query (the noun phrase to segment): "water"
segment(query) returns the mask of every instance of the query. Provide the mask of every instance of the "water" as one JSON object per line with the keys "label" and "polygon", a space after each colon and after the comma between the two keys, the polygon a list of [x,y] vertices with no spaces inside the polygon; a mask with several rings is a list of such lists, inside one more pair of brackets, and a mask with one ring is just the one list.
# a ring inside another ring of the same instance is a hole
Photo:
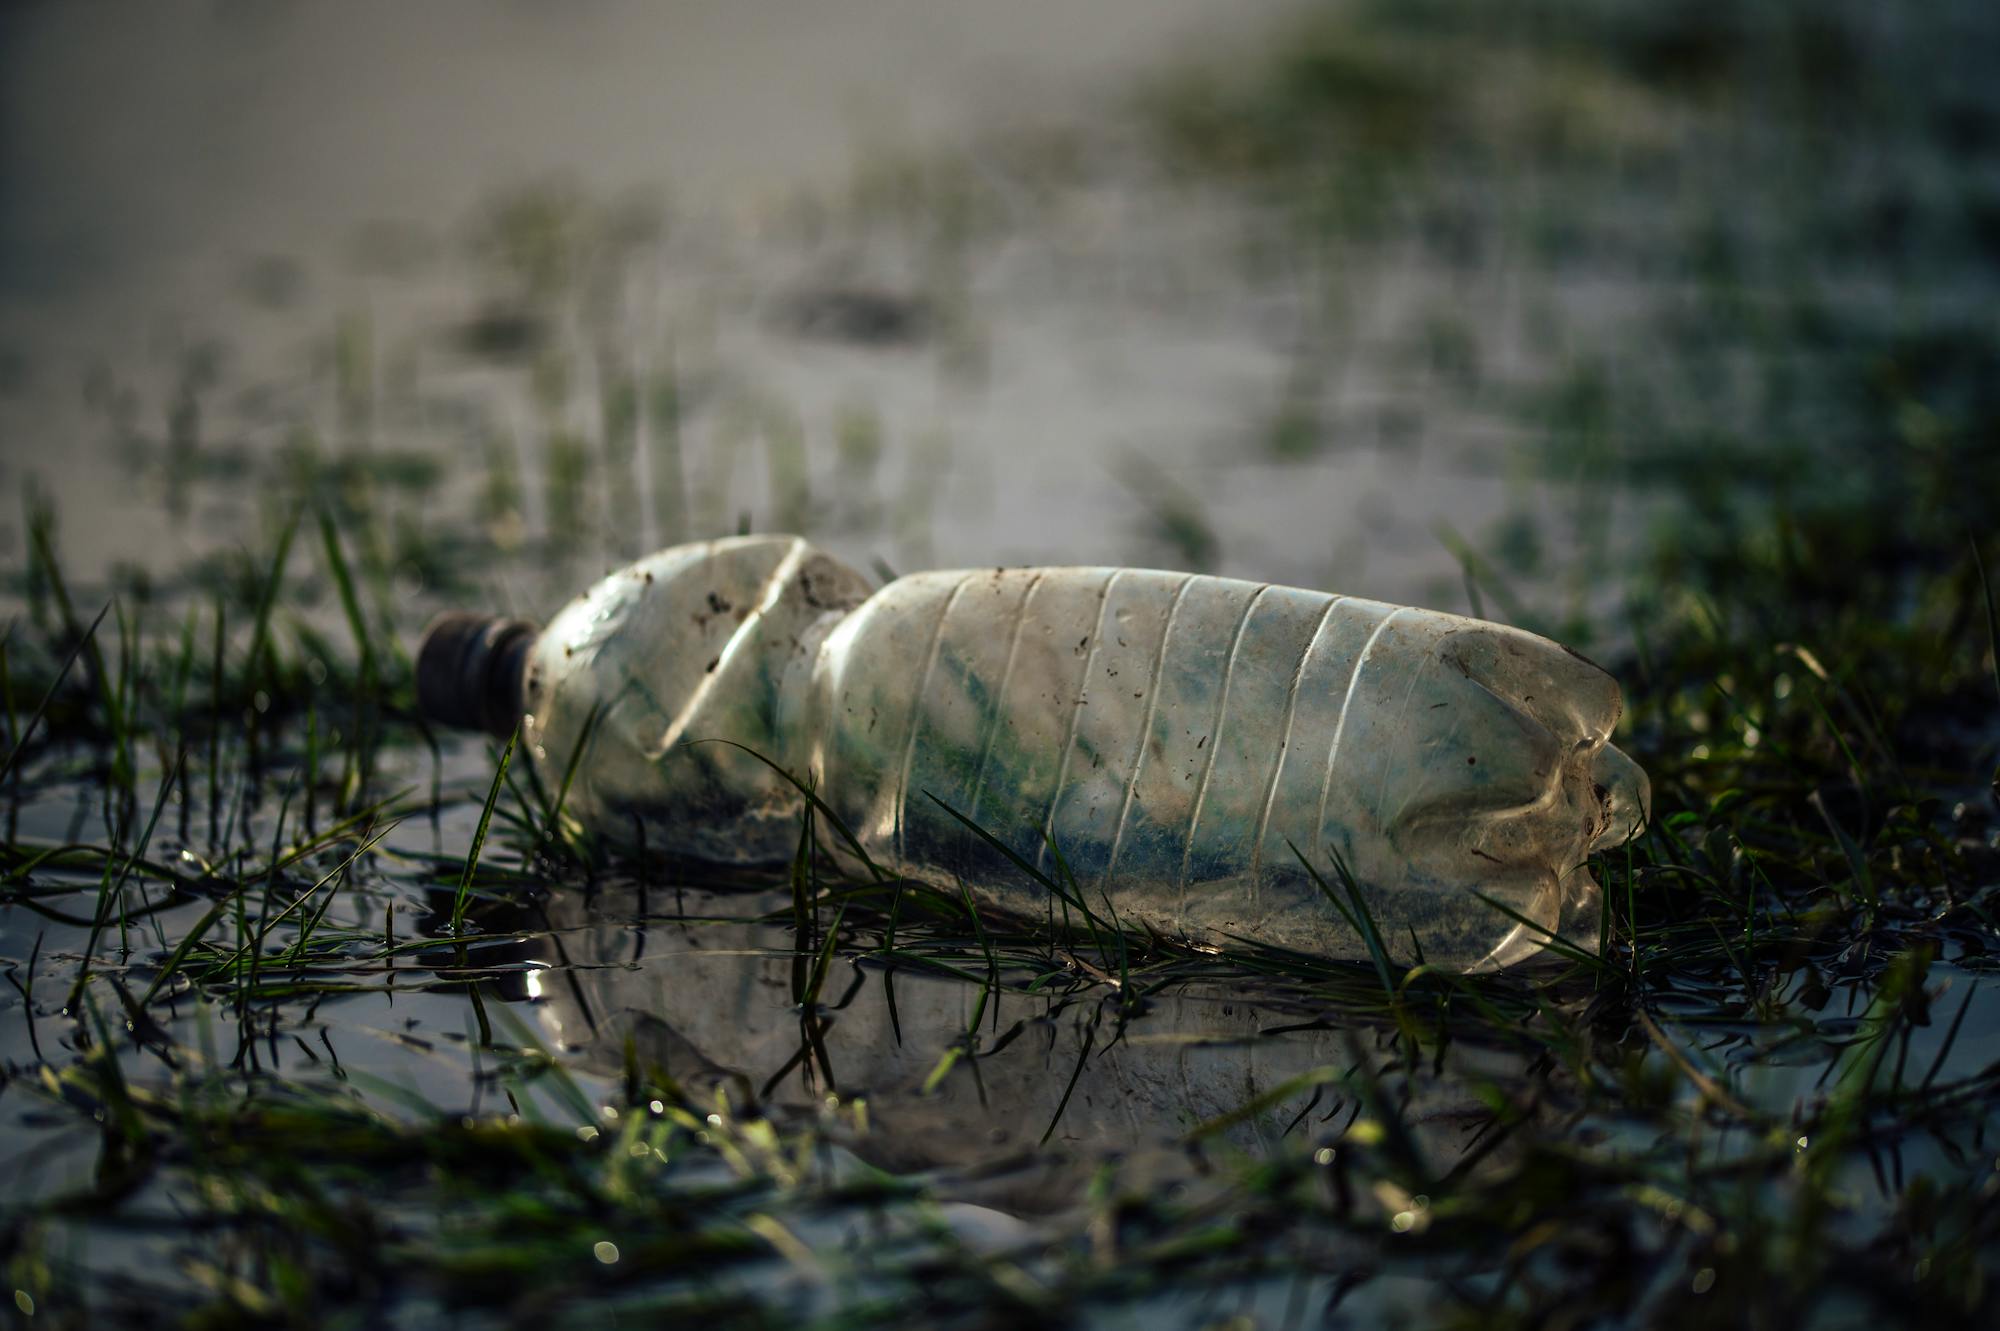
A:
{"label": "water", "polygon": [[[1780,970],[1754,1004],[1726,972],[1690,972],[1652,987],[1654,1026],[1569,1064],[1514,1029],[1589,1011],[1591,983],[1484,989],[1515,1016],[1417,1044],[1369,998],[1365,973],[1157,959],[1121,979],[1114,956],[1053,952],[1044,941],[917,910],[905,915],[899,964],[884,965],[880,915],[857,933],[861,899],[800,901],[784,888],[706,884],[669,869],[550,885],[499,867],[454,931],[451,848],[469,841],[477,809],[460,803],[433,825],[419,802],[333,897],[310,962],[288,956],[296,918],[267,935],[263,994],[246,1014],[227,985],[176,978],[142,1024],[121,1019],[122,995],[142,994],[209,903],[201,894],[156,916],[141,914],[163,886],[132,888],[96,947],[95,1017],[80,1023],[61,1006],[89,933],[12,902],[0,916],[4,955],[38,958],[0,998],[0,1057],[15,1074],[92,1057],[95,1029],[109,1031],[127,1083],[139,1088],[237,1076],[255,1101],[349,1104],[400,1123],[542,1124],[565,1138],[622,1143],[660,1130],[705,1134],[752,1151],[760,1124],[815,1140],[814,1186],[871,1188],[884,1176],[922,1182],[923,1208],[852,1214],[823,1204],[787,1221],[830,1268],[893,1285],[871,1262],[889,1233],[936,1233],[1059,1282],[1071,1247],[1098,1231],[1107,1168],[1124,1194],[1192,1215],[1252,1213],[1233,1170],[1296,1171],[1353,1209],[1345,1227],[1315,1234],[1312,1260],[1292,1274],[1251,1275],[1162,1298],[1153,1315],[1191,1324],[1232,1303],[1280,1323],[1300,1298],[1360,1317],[1435,1308],[1425,1283],[1450,1248],[1383,1242],[1458,1223],[1481,1190],[1597,1158],[1611,1163],[1615,1191],[1665,1187],[1686,1168],[1678,1122],[1692,1124],[1703,1170],[1752,1169],[1780,1146],[1808,1169],[1812,1139],[1773,1143],[1759,1122],[1821,1122],[1859,1079],[1937,1086],[1943,1096],[1929,1132],[1884,1131],[1878,1149],[1841,1157],[1842,1225],[1864,1238],[1918,1177],[1982,1168],[1980,1114],[1960,1098],[1992,1075],[2000,1000],[1976,952],[1928,966],[1929,1019],[1883,1026],[1884,981]],[[94,1194],[107,1168],[103,1128],[16,1085],[5,1096],[14,1204]],[[132,1221],[90,1242],[87,1272],[185,1271],[194,1252],[176,1222]],[[666,1290],[755,1291],[766,1306],[842,1307],[839,1286],[779,1263],[670,1280]],[[391,1173],[367,1185],[374,1205],[420,1232],[436,1224],[431,1201]],[[1384,1154],[1415,1160],[1458,1210],[1432,1214],[1429,1198],[1370,1179]],[[671,1187],[736,1189],[740,1176],[683,1144],[669,1158]],[[33,878],[42,899],[72,913],[97,900],[98,876],[43,868]],[[60,790],[18,811],[24,839],[60,840],[78,807]],[[329,848],[248,905],[249,927],[346,857]],[[187,1204],[172,1173],[160,1173],[131,1203],[137,1215],[171,1216]],[[444,787],[477,789],[483,756],[468,745],[449,753]],[[244,926],[224,918],[203,964],[227,960]],[[665,1107],[628,1098],[633,1077],[673,1091]],[[1145,1302],[1105,1308],[1103,1326],[1144,1315]]]}
{"label": "water", "polygon": [[[1100,986],[1067,984],[1025,993],[1017,980],[991,992],[941,972],[841,965],[827,980],[823,1002],[803,1011],[789,979],[798,939],[787,923],[788,898],[623,886],[551,903],[549,936],[533,947],[531,985],[547,1037],[600,1075],[617,1076],[628,1045],[702,1100],[719,1093],[784,1117],[816,1118],[846,1102],[864,1102],[870,1128],[851,1148],[884,1169],[984,1176],[1012,1209],[1036,1212],[1073,1206],[1080,1180],[1110,1153],[1144,1161],[1163,1187],[1190,1170],[1182,1145],[1205,1140],[1243,1151],[1313,1154],[1337,1140],[1363,1109],[1358,1100],[1312,1079],[1322,1068],[1395,1062],[1394,1042],[1382,1033],[1323,1021],[1310,999],[1276,985],[1249,989],[1196,982],[1171,988],[1128,1014]],[[1504,1050],[1463,1048],[1432,1078],[1411,1081],[1407,1120],[1446,1163],[1461,1156],[1488,1116],[1472,1088],[1525,1081],[1524,1061]],[[1021,1177],[992,1169],[1010,1161]]]}
{"label": "water", "polygon": [[[109,40],[51,7],[11,14],[7,201],[0,208],[0,336],[14,384],[0,405],[11,485],[40,485],[63,512],[118,516],[72,527],[65,550],[79,577],[137,563],[157,570],[248,538],[260,515],[241,488],[307,432],[323,451],[432,457],[424,511],[477,522],[505,544],[551,536],[606,562],[690,536],[806,527],[863,567],[1083,562],[1182,565],[1414,602],[1457,591],[1456,559],[1436,536],[1539,498],[1502,478],[1480,433],[1449,426],[1443,402],[1415,430],[1369,392],[1353,395],[1301,462],[1268,450],[1256,418],[1284,411],[1315,314],[1292,274],[1246,279],[1239,248],[1248,219],[1227,199],[1187,198],[1131,149],[1127,89],[1139,73],[1223,27],[1223,5],[1144,6],[1145,23],[965,4],[940,11],[877,0],[805,25],[733,6],[592,5],[577,22],[532,10],[362,9],[339,19],[301,7],[153,9]],[[1387,338],[1426,276],[1398,268],[1356,293]],[[511,567],[483,589],[514,604],[549,594]],[[627,392],[645,409],[606,430]]]}

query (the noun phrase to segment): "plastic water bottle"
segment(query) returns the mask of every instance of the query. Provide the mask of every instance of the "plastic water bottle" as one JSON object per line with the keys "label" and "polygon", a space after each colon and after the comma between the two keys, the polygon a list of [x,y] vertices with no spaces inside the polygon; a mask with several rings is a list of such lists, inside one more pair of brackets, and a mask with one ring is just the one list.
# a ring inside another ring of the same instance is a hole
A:
{"label": "plastic water bottle", "polygon": [[[795,853],[803,801],[796,787],[745,747],[814,786],[880,867],[1036,920],[1062,909],[1016,859],[1077,890],[1095,915],[1203,946],[1245,941],[1335,958],[1367,955],[1364,937],[1326,897],[1352,875],[1381,938],[1396,956],[1464,968],[1501,966],[1537,951],[1555,931],[1584,947],[1596,939],[1598,890],[1584,863],[1591,850],[1622,843],[1643,819],[1650,792],[1641,769],[1607,740],[1623,706],[1615,680],[1579,655],[1528,632],[1448,614],[1228,578],[1116,568],[1003,568],[912,574],[880,588],[800,538],[771,536],[674,546],[606,578],[563,609],[546,627],[455,613],[432,624],[418,657],[420,707],[432,720],[508,734],[519,724],[526,751],[553,784],[590,730],[566,808],[609,840],[733,866],[783,863]],[[957,814],[989,832],[1012,856],[970,830]]]}

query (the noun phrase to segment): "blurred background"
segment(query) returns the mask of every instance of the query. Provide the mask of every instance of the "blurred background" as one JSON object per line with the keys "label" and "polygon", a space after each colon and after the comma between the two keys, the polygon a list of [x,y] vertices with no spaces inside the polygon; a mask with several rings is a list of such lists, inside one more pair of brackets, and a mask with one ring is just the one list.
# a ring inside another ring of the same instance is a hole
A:
{"label": "blurred background", "polygon": [[29,4],[0,6],[0,484],[0,557],[18,565],[35,525],[59,531],[69,576],[147,596],[230,577],[306,493],[336,504],[392,621],[438,599],[538,614],[606,568],[661,544],[747,529],[804,531],[865,568],[1083,562],[1178,566],[1483,612],[1588,639],[1603,635],[1643,563],[1652,597],[1734,575],[1750,542],[1793,560],[1876,567],[1983,520],[1995,483],[1995,276],[2000,273],[2000,20],[1990,3],[1360,0],[634,2]]}

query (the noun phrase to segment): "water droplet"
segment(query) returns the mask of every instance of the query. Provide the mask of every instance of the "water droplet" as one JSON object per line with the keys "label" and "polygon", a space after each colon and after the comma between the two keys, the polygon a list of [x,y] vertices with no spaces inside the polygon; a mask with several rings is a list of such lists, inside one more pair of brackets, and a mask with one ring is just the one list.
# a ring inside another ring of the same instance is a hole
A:
{"label": "water droplet", "polygon": [[597,1242],[593,1247],[593,1254],[599,1262],[608,1265],[614,1264],[619,1260],[620,1254],[619,1250],[615,1244],[607,1240]]}

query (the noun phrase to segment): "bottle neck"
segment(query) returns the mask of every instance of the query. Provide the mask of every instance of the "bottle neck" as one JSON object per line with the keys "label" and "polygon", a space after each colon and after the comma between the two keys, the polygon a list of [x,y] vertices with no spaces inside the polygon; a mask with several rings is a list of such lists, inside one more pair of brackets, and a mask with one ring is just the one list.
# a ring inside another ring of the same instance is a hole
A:
{"label": "bottle neck", "polygon": [[502,738],[512,735],[523,714],[523,676],[538,630],[533,623],[500,616],[487,616],[469,612],[448,612],[437,617],[425,631],[418,653],[416,675],[419,714],[428,722],[454,728],[480,730]]}

